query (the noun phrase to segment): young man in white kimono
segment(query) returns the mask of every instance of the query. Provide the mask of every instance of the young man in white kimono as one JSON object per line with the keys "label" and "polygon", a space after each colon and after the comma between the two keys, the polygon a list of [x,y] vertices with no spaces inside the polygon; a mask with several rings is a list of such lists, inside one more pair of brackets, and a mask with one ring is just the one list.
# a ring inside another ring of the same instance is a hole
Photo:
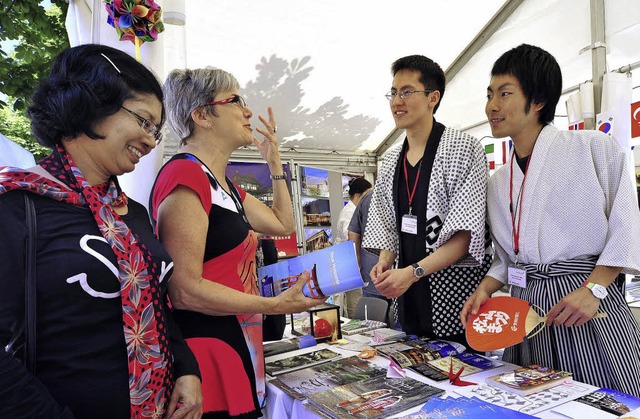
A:
{"label": "young man in white kimono", "polygon": [[415,55],[398,59],[392,66],[393,80],[391,90],[386,96],[390,101],[390,108],[397,127],[406,131],[406,137],[403,143],[392,149],[385,155],[374,188],[363,247],[381,249],[380,257],[370,274],[376,288],[387,298],[396,298],[399,320],[405,332],[426,337],[447,339],[466,344],[463,327],[459,318],[459,310],[487,271],[491,262],[490,245],[485,216],[488,166],[483,147],[476,138],[449,128],[435,121],[434,117],[445,91],[445,76],[439,65],[425,56]]}
{"label": "young man in white kimono", "polygon": [[[624,150],[611,138],[597,131],[560,131],[551,124],[562,87],[561,71],[554,57],[537,46],[522,45],[507,52],[494,63],[487,93],[486,112],[494,137],[510,137],[515,147],[509,162],[495,173],[489,181],[488,215],[496,252],[494,263],[478,288],[465,304],[460,316],[464,323],[496,290],[509,282],[512,295],[528,301],[548,313],[547,326],[536,336],[505,350],[504,360],[520,365],[537,364],[572,372],[575,380],[640,396],[640,329],[625,301],[623,272],[633,274],[640,273],[640,214]],[[608,313],[606,318],[593,318],[598,311]]]}

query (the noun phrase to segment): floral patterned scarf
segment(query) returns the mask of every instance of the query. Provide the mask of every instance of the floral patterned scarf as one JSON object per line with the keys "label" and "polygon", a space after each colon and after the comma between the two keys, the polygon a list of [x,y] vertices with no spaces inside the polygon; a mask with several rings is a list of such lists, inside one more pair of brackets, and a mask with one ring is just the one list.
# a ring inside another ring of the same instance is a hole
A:
{"label": "floral patterned scarf", "polygon": [[124,332],[128,355],[129,383],[131,410],[131,417],[162,417],[172,384],[172,362],[166,325],[163,313],[159,282],[160,269],[153,261],[148,249],[140,243],[135,235],[112,208],[127,204],[127,197],[120,189],[115,176],[106,184],[94,187],[90,185],[62,147],[58,145],[51,155],[38,163],[68,188],[39,174],[15,168],[1,168],[0,173],[0,194],[13,190],[24,190],[56,200],[76,205],[89,207],[103,236],[107,241],[117,257]]}

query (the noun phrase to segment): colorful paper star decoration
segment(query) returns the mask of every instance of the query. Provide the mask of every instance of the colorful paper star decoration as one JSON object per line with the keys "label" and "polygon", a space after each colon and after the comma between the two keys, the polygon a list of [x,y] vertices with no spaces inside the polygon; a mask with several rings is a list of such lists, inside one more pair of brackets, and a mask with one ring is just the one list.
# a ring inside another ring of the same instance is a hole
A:
{"label": "colorful paper star decoration", "polygon": [[115,28],[119,40],[123,41],[128,40],[132,42],[136,45],[136,56],[139,61],[139,48],[142,43],[147,42],[152,42],[156,40],[160,32],[164,31],[164,25],[161,19],[162,14],[161,7],[152,0],[104,0],[105,6],[108,13],[108,23]]}

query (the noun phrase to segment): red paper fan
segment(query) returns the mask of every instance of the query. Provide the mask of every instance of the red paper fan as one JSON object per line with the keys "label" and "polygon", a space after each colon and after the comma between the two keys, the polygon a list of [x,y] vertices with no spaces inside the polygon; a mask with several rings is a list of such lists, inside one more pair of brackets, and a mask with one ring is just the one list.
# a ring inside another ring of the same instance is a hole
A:
{"label": "red paper fan", "polygon": [[[527,301],[514,297],[490,297],[480,308],[477,314],[469,317],[465,333],[469,346],[478,351],[489,351],[501,349],[520,343],[527,337],[532,337],[541,331],[546,320],[546,316],[541,308],[530,305]],[[593,317],[598,318],[606,317],[606,313],[598,313]]]}
{"label": "red paper fan", "polygon": [[477,314],[469,317],[467,322],[466,333],[467,341],[472,348],[478,351],[490,351],[505,348],[521,342],[538,324],[543,323],[545,318],[539,315],[530,305],[527,301],[513,297],[494,297],[486,301],[480,308]]}

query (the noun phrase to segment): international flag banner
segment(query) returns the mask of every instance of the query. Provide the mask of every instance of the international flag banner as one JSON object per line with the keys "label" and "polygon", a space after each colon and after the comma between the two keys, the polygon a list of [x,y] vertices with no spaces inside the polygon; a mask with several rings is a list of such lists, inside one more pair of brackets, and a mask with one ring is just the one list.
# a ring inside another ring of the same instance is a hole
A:
{"label": "international flag banner", "polygon": [[597,115],[596,120],[596,129],[606,134],[612,138],[614,127],[614,116],[608,112],[604,112]]}
{"label": "international flag banner", "polygon": [[513,145],[511,140],[505,140],[501,142],[502,152],[502,164],[506,164],[507,158],[508,153],[510,152]]}
{"label": "international flag banner", "polygon": [[640,137],[640,101],[631,104],[631,138],[635,138]]}
{"label": "international flag banner", "polygon": [[489,169],[491,170],[495,170],[495,159],[494,148],[494,144],[489,144],[485,146],[485,151],[489,165]]}
{"label": "international flag banner", "polygon": [[297,245],[297,237],[295,232],[288,236],[271,236],[275,241],[276,246],[279,256],[297,256],[299,253]]}
{"label": "international flag banner", "polygon": [[568,129],[571,130],[584,130],[584,122],[583,120],[573,124],[570,124]]}

